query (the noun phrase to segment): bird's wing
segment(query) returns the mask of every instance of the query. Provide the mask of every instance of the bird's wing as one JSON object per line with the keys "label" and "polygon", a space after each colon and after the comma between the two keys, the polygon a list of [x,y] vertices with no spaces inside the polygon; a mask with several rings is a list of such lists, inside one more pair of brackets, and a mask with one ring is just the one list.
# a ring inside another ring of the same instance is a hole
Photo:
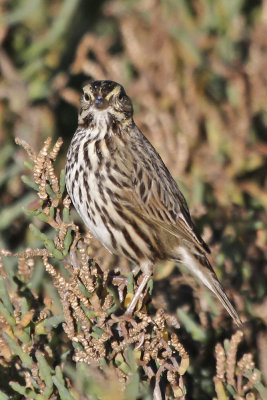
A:
{"label": "bird's wing", "polygon": [[190,214],[185,198],[160,157],[148,140],[138,131],[139,135],[135,136],[135,140],[130,142],[130,148],[126,150],[129,158],[129,149],[132,157],[124,163],[124,168],[128,168],[127,175],[131,177],[131,183],[127,193],[125,201],[128,208],[132,208],[144,218],[154,222],[160,228],[179,238],[182,237],[190,243],[195,244],[199,250],[210,253],[210,251],[207,245],[196,231],[195,227],[191,219]]}
{"label": "bird's wing", "polygon": [[239,327],[242,327],[242,323],[236,311],[229,300],[218,280],[214,271],[207,258],[205,253],[210,252],[207,245],[197,233],[191,219],[188,207],[185,199],[157,152],[139,131],[139,136],[135,134],[134,139],[125,150],[125,154],[116,165],[124,175],[126,186],[122,189],[120,200],[129,211],[147,222],[165,231],[178,238],[177,242],[186,245],[179,245],[179,255],[176,260],[181,262],[209,288],[219,299]]}

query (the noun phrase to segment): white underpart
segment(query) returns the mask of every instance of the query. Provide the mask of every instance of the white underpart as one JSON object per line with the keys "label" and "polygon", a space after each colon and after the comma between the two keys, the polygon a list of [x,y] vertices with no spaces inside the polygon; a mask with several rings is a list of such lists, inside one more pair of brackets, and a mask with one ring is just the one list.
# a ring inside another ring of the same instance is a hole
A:
{"label": "white underpart", "polygon": [[109,121],[108,115],[108,111],[109,107],[105,110],[100,110],[94,109],[93,114],[94,112],[94,124],[95,124],[94,128],[90,130],[89,138],[92,140],[96,139],[101,140],[103,139],[106,133],[106,129],[108,121]]}
{"label": "white underpart", "polygon": [[[111,236],[108,228],[101,218],[97,211],[93,217],[91,209],[94,208],[94,201],[98,204],[100,208],[104,207],[111,212],[111,203],[108,195],[105,196],[110,206],[105,205],[99,193],[99,183],[94,172],[98,167],[99,160],[95,152],[95,141],[103,139],[107,133],[108,117],[108,109],[103,111],[94,110],[94,127],[86,132],[86,136],[80,141],[78,161],[72,174],[72,178],[66,179],[67,189],[70,194],[73,203],[81,218],[94,237],[95,237],[112,253],[116,253],[115,249],[113,248]],[[87,199],[86,187],[75,182],[73,193],[71,189],[72,180],[75,175],[77,169],[81,175],[84,172],[80,172],[80,165],[82,171],[87,171],[88,177],[88,182],[90,190],[90,202],[86,201]],[[127,251],[134,257],[135,254],[132,248],[128,245],[122,232],[118,229],[116,233],[116,240],[118,244],[122,244]],[[83,147],[84,143],[88,141],[88,157],[92,166],[90,171],[87,166],[83,164]],[[122,227],[125,225],[125,221],[113,210],[115,215],[116,224]],[[144,252],[148,251],[148,248],[141,238],[137,238],[138,245]],[[82,201],[79,200],[79,186],[82,194]],[[130,234],[132,234],[133,229],[130,225],[128,228]],[[100,174],[106,174],[106,170],[104,168]],[[113,232],[114,234],[114,227],[110,227]],[[112,183],[110,183],[110,188],[112,189]],[[116,170],[112,172],[116,175]],[[117,190],[115,186],[113,190]]]}
{"label": "white underpart", "polygon": [[[91,212],[90,207],[88,210],[88,206],[85,201],[81,203],[78,202],[76,203],[74,198],[74,204],[82,219],[87,227],[90,231],[98,240],[102,242],[105,247],[111,252],[112,251],[111,240],[110,235],[107,228],[100,217],[98,213],[94,216],[94,221],[90,218]],[[90,195],[93,202],[96,201],[99,205],[99,197],[98,186],[95,178],[93,174],[89,174],[90,184]],[[85,188],[82,188],[82,195],[86,200],[86,195]],[[78,193],[78,188],[74,192],[77,190]]]}
{"label": "white underpart", "polygon": [[108,116],[107,110],[94,110],[94,127],[86,132],[86,135],[80,143],[79,150],[78,163],[77,163],[70,179],[66,179],[67,188],[68,192],[77,211],[87,227],[94,236],[103,243],[106,248],[110,251],[112,250],[110,234],[97,212],[93,221],[90,217],[91,213],[91,204],[87,202],[87,195],[85,186],[81,184],[82,200],[82,204],[79,200],[79,186],[78,182],[75,182],[73,193],[72,194],[71,187],[73,178],[75,175],[77,169],[81,175],[84,172],[80,172],[80,165],[83,171],[87,171],[89,182],[91,202],[96,201],[99,205],[100,197],[98,183],[94,173],[88,170],[88,168],[83,162],[83,146],[85,142],[90,142],[88,145],[88,156],[94,172],[98,165],[98,159],[95,153],[95,140],[102,140],[107,132]]}

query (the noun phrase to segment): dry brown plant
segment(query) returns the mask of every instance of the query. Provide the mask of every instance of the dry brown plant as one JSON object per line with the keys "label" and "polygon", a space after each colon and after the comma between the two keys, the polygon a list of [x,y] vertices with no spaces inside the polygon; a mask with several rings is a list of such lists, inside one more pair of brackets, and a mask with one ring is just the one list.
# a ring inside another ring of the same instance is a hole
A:
{"label": "dry brown plant", "polygon": [[215,347],[216,363],[216,375],[214,379],[215,388],[218,400],[223,400],[228,398],[226,392],[226,387],[230,388],[234,399],[239,400],[252,400],[258,398],[255,389],[255,385],[260,384],[260,372],[255,368],[255,364],[253,360],[253,355],[249,353],[244,354],[237,362],[237,353],[238,347],[243,337],[243,332],[237,331],[231,338],[227,346],[227,352],[219,342]]}
{"label": "dry brown plant", "polygon": [[[160,308],[153,317],[148,314],[146,304],[150,298],[148,292],[130,320],[118,315],[117,310],[126,308],[138,284],[138,277],[132,277],[130,287],[127,277],[122,276],[117,268],[117,273],[104,271],[90,256],[90,242],[87,237],[80,234],[78,226],[71,221],[69,212],[70,206],[69,196],[64,194],[62,173],[60,182],[55,172],[53,164],[62,144],[62,138],[51,148],[52,139],[48,137],[38,155],[34,152],[30,145],[20,139],[15,139],[27,152],[32,162],[32,172],[34,185],[27,179],[23,179],[32,186],[38,185],[37,195],[39,199],[30,206],[32,214],[53,228],[56,234],[52,240],[46,234],[41,232],[32,224],[32,230],[44,244],[45,248],[29,249],[19,253],[1,252],[3,256],[17,256],[19,274],[27,280],[33,269],[37,258],[41,258],[46,271],[51,277],[60,297],[64,318],[63,328],[68,338],[73,344],[73,361],[86,363],[95,367],[101,367],[102,360],[112,367],[121,383],[127,384],[129,378],[126,367],[129,348],[131,348],[137,366],[143,370],[143,379],[154,382],[154,398],[162,399],[161,389],[163,376],[167,376],[167,385],[177,399],[183,399],[185,395],[183,377],[189,365],[189,356],[180,341],[176,330],[177,322]],[[44,307],[39,313],[35,329],[40,334],[45,332],[45,322],[52,312],[48,307]],[[27,326],[32,320],[35,311],[31,310],[20,320],[20,304],[18,300],[16,315],[16,323],[20,326]],[[31,372],[36,378],[41,389],[43,383],[38,381],[38,366],[28,358],[28,362],[31,367]],[[1,353],[8,362],[10,358],[7,345],[1,341]],[[64,267],[64,273],[60,272],[53,264],[57,259]],[[24,357],[28,357],[33,347],[23,346]],[[25,382],[30,381],[27,377],[28,371],[24,371]]]}

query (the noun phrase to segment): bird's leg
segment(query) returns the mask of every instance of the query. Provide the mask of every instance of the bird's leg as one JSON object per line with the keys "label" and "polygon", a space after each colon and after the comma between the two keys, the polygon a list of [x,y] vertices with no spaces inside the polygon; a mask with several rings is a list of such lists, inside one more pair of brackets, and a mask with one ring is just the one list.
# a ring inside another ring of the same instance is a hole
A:
{"label": "bird's leg", "polygon": [[139,300],[142,294],[144,289],[146,286],[148,282],[151,277],[151,273],[149,274],[144,274],[141,282],[132,299],[124,315],[128,316],[132,315]]}
{"label": "bird's leg", "polygon": [[113,276],[112,279],[112,284],[116,285],[118,287],[118,291],[119,299],[120,303],[122,303],[124,299],[123,292],[125,288],[127,285],[128,281],[127,277],[125,277],[121,275],[117,276]]}
{"label": "bird's leg", "polygon": [[143,293],[142,293],[152,275],[152,273],[144,273],[143,276],[142,280],[131,301],[124,314],[120,316],[117,316],[113,314],[111,315],[111,319],[110,323],[111,325],[118,322],[123,322],[127,321],[131,322],[133,326],[136,326],[137,324],[133,317],[133,314],[136,306],[139,300]]}
{"label": "bird's leg", "polygon": [[140,269],[141,269],[143,273],[143,277],[141,282],[130,303],[124,315],[128,316],[132,315],[137,304],[143,292],[143,291],[152,275],[153,267],[153,265],[151,261],[146,261],[140,264]]}

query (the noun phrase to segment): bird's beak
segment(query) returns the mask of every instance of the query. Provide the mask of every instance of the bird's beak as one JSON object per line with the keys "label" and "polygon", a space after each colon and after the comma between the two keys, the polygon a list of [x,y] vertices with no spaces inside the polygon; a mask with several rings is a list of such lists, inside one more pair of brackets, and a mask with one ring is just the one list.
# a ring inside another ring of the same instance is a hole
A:
{"label": "bird's beak", "polygon": [[107,108],[108,106],[108,101],[102,97],[97,97],[94,102],[95,107],[99,110],[103,110]]}

